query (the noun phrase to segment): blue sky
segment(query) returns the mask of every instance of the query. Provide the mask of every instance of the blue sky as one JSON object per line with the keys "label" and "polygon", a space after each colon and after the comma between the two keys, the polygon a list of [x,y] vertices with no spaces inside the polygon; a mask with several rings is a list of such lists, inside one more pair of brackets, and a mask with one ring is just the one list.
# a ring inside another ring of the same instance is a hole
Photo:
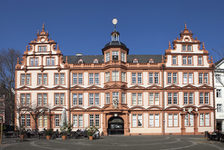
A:
{"label": "blue sky", "polygon": [[174,40],[184,28],[184,22],[198,39],[205,42],[205,47],[209,50],[211,54],[215,55],[210,49],[224,51],[224,8],[224,0],[135,0],[37,0],[0,0],[0,49],[14,48],[23,52],[27,44],[36,37],[37,30],[41,30],[42,23],[46,23],[46,28],[49,32],[52,39],[59,43],[61,49],[64,55],[73,55],[77,53],[90,54],[101,54],[101,50],[106,43],[110,41],[110,34],[114,28],[111,21],[115,16],[118,20],[117,28],[121,35],[120,40],[127,45],[130,50],[130,54],[164,54],[165,50],[168,46],[168,42]]}

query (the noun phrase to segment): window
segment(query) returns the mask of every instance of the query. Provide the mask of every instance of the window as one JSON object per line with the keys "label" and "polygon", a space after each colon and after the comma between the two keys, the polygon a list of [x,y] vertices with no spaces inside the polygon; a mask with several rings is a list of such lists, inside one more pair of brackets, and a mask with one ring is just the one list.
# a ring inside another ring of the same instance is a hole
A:
{"label": "window", "polygon": [[105,78],[106,82],[109,82],[110,80],[110,72],[106,72],[105,74]]}
{"label": "window", "polygon": [[38,76],[37,83],[39,85],[47,85],[47,80],[48,82],[47,78],[47,74],[43,73],[45,74],[41,73],[38,73],[37,78]]}
{"label": "window", "polygon": [[31,57],[30,60],[30,66],[38,66],[38,58],[36,57]]}
{"label": "window", "polygon": [[153,73],[149,73],[149,83],[152,84],[153,82]]}
{"label": "window", "polygon": [[221,94],[221,89],[216,89],[216,97],[221,98],[222,97]]}
{"label": "window", "polygon": [[22,127],[30,127],[31,126],[30,115],[31,114],[25,114],[27,115],[23,114],[21,116],[21,123]]}
{"label": "window", "polygon": [[55,116],[55,127],[59,127],[59,125],[60,119],[58,114],[56,115]]}
{"label": "window", "polygon": [[31,74],[21,74],[20,78],[21,76],[20,81],[21,81],[20,84],[23,85],[31,85]]}
{"label": "window", "polygon": [[47,120],[48,122],[47,118],[48,120],[47,116],[39,116],[38,119],[38,126],[41,127],[47,128]]}
{"label": "window", "polygon": [[222,104],[217,104],[217,112],[222,112],[223,111],[222,108]]}
{"label": "window", "polygon": [[142,82],[142,73],[138,73],[138,77],[137,78],[138,84],[141,84]]}
{"label": "window", "polygon": [[136,84],[136,73],[132,73],[132,84]]}
{"label": "window", "polygon": [[183,65],[188,65],[186,64],[191,65],[193,64],[193,60],[192,56],[184,56],[183,55],[182,60]]}
{"label": "window", "polygon": [[198,65],[202,65],[203,63],[203,61],[202,56],[198,56]]}
{"label": "window", "polygon": [[190,127],[194,126],[194,115],[192,114],[186,114],[185,117],[185,126]]}
{"label": "window", "polygon": [[110,53],[106,53],[106,62],[110,61]]}
{"label": "window", "polygon": [[118,54],[119,56],[118,52],[119,51],[112,51],[112,60],[118,60]]}
{"label": "window", "polygon": [[21,126],[24,127],[25,125],[25,115],[21,115]]}
{"label": "window", "polygon": [[187,57],[185,56],[183,56],[183,65],[186,65],[187,63]]}
{"label": "window", "polygon": [[168,114],[168,127],[177,127],[178,125],[178,114]]}
{"label": "window", "polygon": [[170,83],[176,84],[177,82],[177,73],[168,73],[167,76],[167,80],[168,84],[172,84]]}
{"label": "window", "polygon": [[186,45],[182,45],[182,50],[185,51],[186,51]]}
{"label": "window", "polygon": [[204,83],[206,83],[207,85],[208,81],[208,73],[204,73]]}
{"label": "window", "polygon": [[136,83],[141,84],[142,84],[142,73],[132,73],[132,84],[138,84]]}
{"label": "window", "polygon": [[150,71],[149,76],[149,84],[154,84],[152,83],[157,84],[159,83],[159,73],[155,72],[156,73],[151,73]]}
{"label": "window", "polygon": [[209,104],[209,93],[208,92],[202,93],[204,92],[200,92],[199,95],[199,103],[202,104]]}
{"label": "window", "polygon": [[99,84],[99,73],[89,73],[89,84]]}
{"label": "window", "polygon": [[142,93],[132,93],[132,105],[142,105]]}
{"label": "window", "polygon": [[121,74],[121,80],[122,82],[126,82],[126,74],[127,73],[123,72]]}
{"label": "window", "polygon": [[89,105],[99,105],[99,93],[89,93]]}
{"label": "window", "polygon": [[121,98],[121,103],[124,104],[126,103],[126,94],[124,93],[122,93]]}
{"label": "window", "polygon": [[99,114],[90,114],[89,117],[89,125],[92,126],[99,127],[100,124],[99,119],[100,121],[99,117]]}
{"label": "window", "polygon": [[184,45],[186,44],[182,45],[182,51],[192,51],[192,45]]}
{"label": "window", "polygon": [[63,93],[55,93],[54,96],[55,101],[55,105],[64,105],[65,99],[65,94]]}
{"label": "window", "polygon": [[83,84],[83,73],[73,73],[73,83],[74,85],[79,84]]}
{"label": "window", "polygon": [[200,126],[210,126],[210,114],[208,113],[200,113]]}
{"label": "window", "polygon": [[177,65],[177,56],[172,56],[172,63],[173,65]]}
{"label": "window", "polygon": [[46,60],[47,64],[45,65],[50,66],[54,66],[55,64],[55,58],[53,57],[47,57]]}
{"label": "window", "polygon": [[159,105],[159,93],[149,93],[149,105]]}
{"label": "window", "polygon": [[220,74],[216,74],[215,76],[216,80],[216,83],[222,83],[221,79],[221,75]]}
{"label": "window", "polygon": [[142,121],[143,117],[142,119],[142,114],[133,114],[132,117],[132,127],[142,127],[142,123],[143,119]]}
{"label": "window", "polygon": [[38,66],[38,58],[34,57],[36,58],[33,60],[35,60],[34,65],[34,66]]}
{"label": "window", "polygon": [[106,104],[110,104],[110,93],[106,93]]}
{"label": "window", "polygon": [[178,94],[176,93],[168,93],[168,104],[177,104],[178,98]]}
{"label": "window", "polygon": [[38,106],[42,106],[47,105],[47,93],[38,93],[37,96],[37,102]]}
{"label": "window", "polygon": [[25,85],[25,74],[21,74],[20,77],[21,77],[20,80],[21,82],[20,83],[21,85]]}
{"label": "window", "polygon": [[39,52],[46,52],[47,51],[47,47],[45,46],[39,46],[38,49]]}
{"label": "window", "polygon": [[192,92],[188,93],[185,92],[184,95],[184,104],[193,104],[193,93]]}
{"label": "window", "polygon": [[[203,73],[199,73],[199,84],[208,83],[208,73],[204,73],[203,75]],[[204,79],[203,77],[204,75]]]}
{"label": "window", "polygon": [[193,73],[183,73],[183,84],[193,84]]}
{"label": "window", "polygon": [[21,94],[20,95],[20,103],[22,106],[26,105],[30,105],[31,101],[30,97],[31,99],[31,97],[29,93],[23,93]]}
{"label": "window", "polygon": [[190,45],[187,46],[187,51],[192,51],[192,46]]}
{"label": "window", "polygon": [[160,117],[159,114],[149,114],[149,127],[159,127],[160,122],[159,124],[159,122],[160,118],[158,117]]}
{"label": "window", "polygon": [[81,93],[73,93],[73,105],[83,105],[83,94]]}
{"label": "window", "polygon": [[55,78],[54,81],[55,85],[64,84],[65,84],[65,74],[63,73],[55,73],[54,78]]}
{"label": "window", "polygon": [[26,84],[29,85],[31,84],[31,78],[30,74],[26,74]]}
{"label": "window", "polygon": [[83,127],[83,115],[81,114],[73,114],[73,127],[78,128],[79,127]]}
{"label": "window", "polygon": [[121,61],[126,62],[125,58],[126,59],[125,57],[125,53],[121,52]]}
{"label": "window", "polygon": [[119,81],[119,72],[117,71],[112,71],[112,81]]}

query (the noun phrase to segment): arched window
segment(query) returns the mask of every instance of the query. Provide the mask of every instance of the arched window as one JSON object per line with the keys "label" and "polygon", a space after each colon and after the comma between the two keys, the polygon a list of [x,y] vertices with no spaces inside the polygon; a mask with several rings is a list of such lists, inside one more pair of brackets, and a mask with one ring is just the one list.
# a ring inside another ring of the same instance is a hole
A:
{"label": "arched window", "polygon": [[83,62],[83,60],[81,59],[79,59],[78,64],[82,64]]}
{"label": "arched window", "polygon": [[98,59],[94,59],[93,63],[95,64],[98,63]]}
{"label": "arched window", "polygon": [[133,61],[133,63],[138,63],[138,59],[135,58]]}
{"label": "arched window", "polygon": [[154,61],[155,60],[151,59],[150,58],[149,63],[154,63]]}

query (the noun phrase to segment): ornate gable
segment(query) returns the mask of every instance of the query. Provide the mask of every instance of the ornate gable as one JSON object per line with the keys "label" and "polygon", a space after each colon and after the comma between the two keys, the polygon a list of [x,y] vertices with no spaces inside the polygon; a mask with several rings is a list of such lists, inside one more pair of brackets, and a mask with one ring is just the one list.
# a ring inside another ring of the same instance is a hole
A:
{"label": "ornate gable", "polygon": [[160,86],[156,85],[152,85],[148,87],[145,89],[154,90],[160,90],[164,89]]}
{"label": "ornate gable", "polygon": [[199,85],[198,89],[203,90],[213,90],[214,88],[213,87],[206,84],[204,84],[200,86]]}
{"label": "ornate gable", "polygon": [[190,84],[187,85],[181,88],[184,90],[197,90],[198,88],[197,87]]}
{"label": "ornate gable", "polygon": [[171,85],[166,87],[165,89],[168,90],[181,90],[182,88],[181,87],[174,84]]}
{"label": "ornate gable", "polygon": [[130,90],[141,90],[145,89],[145,87],[138,85],[134,85],[134,86],[127,88]]}

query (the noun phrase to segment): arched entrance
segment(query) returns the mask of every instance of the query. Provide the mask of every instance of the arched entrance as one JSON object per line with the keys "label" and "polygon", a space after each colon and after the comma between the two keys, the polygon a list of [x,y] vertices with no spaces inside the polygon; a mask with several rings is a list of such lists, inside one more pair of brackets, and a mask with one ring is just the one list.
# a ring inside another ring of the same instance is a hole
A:
{"label": "arched entrance", "polygon": [[108,135],[120,134],[124,134],[124,120],[120,117],[111,117],[108,121]]}

